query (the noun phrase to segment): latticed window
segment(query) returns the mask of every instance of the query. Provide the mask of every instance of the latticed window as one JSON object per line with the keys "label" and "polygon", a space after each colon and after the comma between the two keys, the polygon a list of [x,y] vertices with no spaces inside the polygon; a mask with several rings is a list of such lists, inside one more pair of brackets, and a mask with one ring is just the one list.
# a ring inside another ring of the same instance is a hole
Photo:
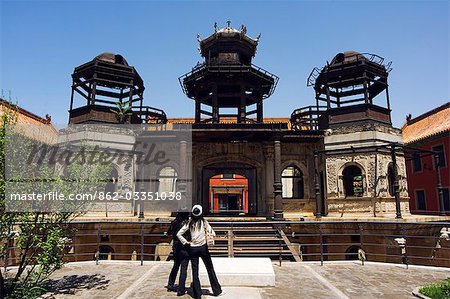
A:
{"label": "latticed window", "polygon": [[426,200],[425,191],[423,190],[416,190],[415,193],[416,198],[416,202],[417,210],[425,211],[426,209]]}
{"label": "latticed window", "polygon": [[412,157],[412,162],[413,170],[414,172],[418,172],[422,170],[422,165],[420,153],[414,153]]}
{"label": "latticed window", "polygon": [[297,198],[301,199],[304,198],[304,189],[303,174],[300,169],[294,166],[289,166],[284,169],[282,173],[282,198]]}

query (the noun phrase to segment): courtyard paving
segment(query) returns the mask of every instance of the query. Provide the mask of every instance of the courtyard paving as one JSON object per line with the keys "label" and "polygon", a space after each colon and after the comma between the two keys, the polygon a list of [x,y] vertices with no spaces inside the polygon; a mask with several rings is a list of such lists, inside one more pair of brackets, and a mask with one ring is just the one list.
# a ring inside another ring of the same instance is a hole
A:
{"label": "courtyard paving", "polygon": [[[367,263],[363,266],[356,261],[328,262],[321,266],[317,263],[307,262],[303,263],[283,262],[281,268],[277,262],[273,264],[276,277],[276,286],[256,288],[250,287],[224,287],[225,294],[219,298],[243,298],[247,299],[272,298],[412,298],[412,290],[421,285],[450,277],[450,269],[415,266],[410,266],[408,270],[402,265],[375,263]],[[120,299],[131,298],[143,299],[152,298],[192,298],[187,294],[182,297],[177,297],[175,293],[167,292],[165,287],[172,262],[145,262],[142,267],[136,262],[103,261],[98,265],[92,262],[69,263],[51,276],[52,281],[51,285],[54,292],[54,298],[61,299],[88,298],[116,298]],[[205,298],[215,298],[206,294]],[[204,294],[208,289],[204,287]]]}

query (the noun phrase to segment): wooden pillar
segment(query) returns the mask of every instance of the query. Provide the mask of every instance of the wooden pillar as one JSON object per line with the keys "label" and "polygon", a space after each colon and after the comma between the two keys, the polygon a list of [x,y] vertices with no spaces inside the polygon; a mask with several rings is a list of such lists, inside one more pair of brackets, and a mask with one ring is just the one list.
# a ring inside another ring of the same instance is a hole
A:
{"label": "wooden pillar", "polygon": [[218,97],[218,93],[217,95],[218,90],[217,86],[215,83],[213,87],[212,102],[212,114],[213,114],[212,118],[212,122],[215,123],[219,123],[219,116]]}
{"label": "wooden pillar", "polygon": [[93,75],[92,92],[90,97],[90,101],[89,105],[93,105],[95,104],[96,92],[96,81],[97,75],[95,74]]}
{"label": "wooden pillar", "polygon": [[201,119],[201,103],[200,101],[196,99],[195,102],[195,123],[200,123]]}
{"label": "wooden pillar", "polygon": [[339,108],[341,105],[340,101],[340,97],[339,88],[335,88],[337,96],[336,95],[337,107]]}
{"label": "wooden pillar", "polygon": [[281,169],[281,143],[279,140],[275,140],[274,143],[274,218],[278,220],[283,218],[283,213],[282,192]]}
{"label": "wooden pillar", "polygon": [[128,106],[131,107],[132,107],[133,92],[134,82],[132,79],[130,83],[131,83],[131,84],[129,92],[128,101]]}
{"label": "wooden pillar", "polygon": [[71,93],[71,94],[70,110],[68,111],[72,111],[73,109],[74,94],[75,88],[75,82],[73,81]]}
{"label": "wooden pillar", "polygon": [[387,109],[390,110],[390,106],[389,91],[389,87],[386,79],[386,95]]}
{"label": "wooden pillar", "polygon": [[123,88],[120,88],[119,102],[122,103],[123,97],[124,97],[123,92]]}
{"label": "wooden pillar", "polygon": [[387,108],[389,111],[389,119],[392,124],[391,116],[391,112],[390,114],[391,109],[390,106],[389,91],[389,87],[387,82],[387,78],[385,83],[386,85],[386,96]]}
{"label": "wooden pillar", "polygon": [[245,123],[246,119],[246,100],[245,87],[246,86],[242,85],[240,87],[240,103],[238,109],[237,123]]}
{"label": "wooden pillar", "polygon": [[263,123],[263,106],[262,99],[261,101],[257,103],[257,122],[262,123]]}
{"label": "wooden pillar", "polygon": [[369,96],[368,87],[367,76],[365,72],[364,71],[364,76],[363,74],[364,79],[363,83],[364,93],[364,99],[366,104],[370,103],[369,102]]}
{"label": "wooden pillar", "polygon": [[[325,85],[325,90],[327,101],[327,109],[330,109],[331,107],[331,100],[330,93],[328,85]],[[320,97],[320,93],[319,93],[315,96]]]}
{"label": "wooden pillar", "polygon": [[[141,92],[139,93],[140,103],[139,101],[140,105],[139,103],[140,107],[139,105],[140,117],[144,116],[143,115],[143,92]],[[147,121],[147,116],[146,119]]]}

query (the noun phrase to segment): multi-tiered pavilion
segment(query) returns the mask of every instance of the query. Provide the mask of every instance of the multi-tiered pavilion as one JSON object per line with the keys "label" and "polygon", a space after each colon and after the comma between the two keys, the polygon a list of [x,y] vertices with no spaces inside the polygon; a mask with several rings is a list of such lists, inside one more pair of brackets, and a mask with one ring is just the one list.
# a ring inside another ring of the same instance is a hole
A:
{"label": "multi-tiered pavilion", "polygon": [[[191,170],[192,188],[189,193],[193,203],[202,204],[208,215],[235,216],[257,216],[281,218],[291,215],[365,213],[374,214],[407,211],[407,197],[404,160],[401,152],[390,150],[389,145],[401,143],[399,130],[392,128],[387,80],[391,65],[377,55],[352,52],[338,53],[325,67],[313,69],[307,84],[314,87],[317,105],[296,109],[289,118],[264,118],[264,103],[274,93],[278,80],[277,76],[251,63],[261,39],[249,37],[245,25],[236,30],[228,21],[226,27],[219,29],[216,23],[213,33],[204,39],[198,36],[200,53],[204,60],[179,79],[183,92],[194,101],[195,113],[193,118],[172,119],[159,109],[143,106],[143,82],[135,68],[130,66],[122,56],[106,53],[74,70],[72,93],[79,94],[86,101],[76,109],[72,99],[69,123],[100,122],[161,123],[173,131],[188,123],[192,129],[192,147],[183,147],[179,161],[187,161]],[[179,177],[186,165],[175,165],[161,169],[156,178],[160,187],[174,191],[185,179]],[[118,191],[151,188],[146,185],[137,185],[116,170]],[[120,111],[128,106],[132,112],[125,118],[120,118]],[[379,99],[383,93],[386,97],[383,103]],[[143,209],[141,213],[152,213]]]}

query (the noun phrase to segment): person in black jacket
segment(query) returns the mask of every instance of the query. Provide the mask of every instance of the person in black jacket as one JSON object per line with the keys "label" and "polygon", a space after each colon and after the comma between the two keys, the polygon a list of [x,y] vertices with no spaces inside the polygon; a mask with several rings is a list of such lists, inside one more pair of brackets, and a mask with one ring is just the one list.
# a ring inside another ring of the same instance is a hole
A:
{"label": "person in black jacket", "polygon": [[[186,247],[181,243],[177,236],[178,231],[189,221],[189,212],[179,212],[176,217],[172,222],[166,235],[172,235],[173,239],[173,249],[174,263],[171,271],[169,277],[167,288],[168,291],[176,291],[178,296],[184,295],[186,291],[185,289],[185,285],[187,274],[187,269],[190,257]],[[177,289],[174,285],[179,269],[180,269],[180,274],[178,287]],[[191,239],[188,232],[186,238]]]}

